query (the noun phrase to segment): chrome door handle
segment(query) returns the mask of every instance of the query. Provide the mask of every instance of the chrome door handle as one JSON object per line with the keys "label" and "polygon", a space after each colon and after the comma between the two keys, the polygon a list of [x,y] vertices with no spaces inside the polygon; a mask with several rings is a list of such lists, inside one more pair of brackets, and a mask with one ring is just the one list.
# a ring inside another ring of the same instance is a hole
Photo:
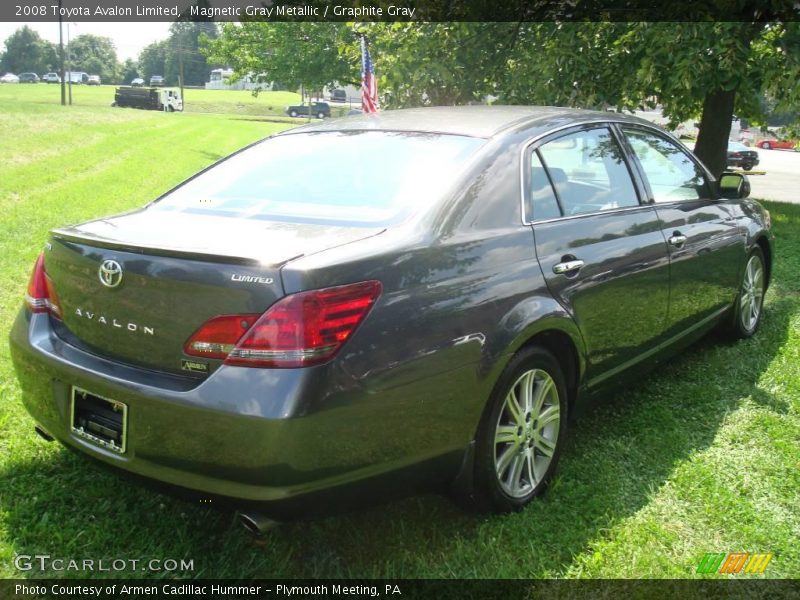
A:
{"label": "chrome door handle", "polygon": [[578,271],[582,268],[585,264],[583,260],[576,259],[559,263],[553,266],[553,272],[557,274],[565,274]]}
{"label": "chrome door handle", "polygon": [[667,241],[672,245],[678,247],[682,246],[686,242],[687,238],[683,235],[676,232]]}

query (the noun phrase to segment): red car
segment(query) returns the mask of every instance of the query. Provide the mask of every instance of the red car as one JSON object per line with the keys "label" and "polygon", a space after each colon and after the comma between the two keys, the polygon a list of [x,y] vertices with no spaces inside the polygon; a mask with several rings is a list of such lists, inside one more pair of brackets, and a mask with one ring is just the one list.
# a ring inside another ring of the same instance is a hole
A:
{"label": "red car", "polygon": [[765,150],[774,149],[793,149],[800,150],[800,143],[796,140],[779,140],[772,138],[769,138],[758,141],[755,145]]}

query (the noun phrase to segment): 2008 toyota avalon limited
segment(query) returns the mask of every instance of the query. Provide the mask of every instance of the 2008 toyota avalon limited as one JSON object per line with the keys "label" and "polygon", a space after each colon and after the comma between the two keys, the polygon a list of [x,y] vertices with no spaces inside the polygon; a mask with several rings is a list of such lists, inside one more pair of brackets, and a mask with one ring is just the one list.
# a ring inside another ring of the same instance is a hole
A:
{"label": "2008 toyota avalon limited", "polygon": [[291,130],[252,145],[191,178],[141,210],[52,231],[30,279],[25,305],[11,332],[11,347],[26,406],[42,434],[124,470],[280,518],[309,514],[391,490],[453,490],[484,509],[516,511],[542,491],[558,462],[569,416],[599,392],[671,354],[718,325],[734,336],[748,337],[758,329],[773,256],[769,213],[747,197],[750,183],[740,175],[713,176],[674,138],[644,121],[620,115],[557,108],[465,107],[404,110],[338,120]]}

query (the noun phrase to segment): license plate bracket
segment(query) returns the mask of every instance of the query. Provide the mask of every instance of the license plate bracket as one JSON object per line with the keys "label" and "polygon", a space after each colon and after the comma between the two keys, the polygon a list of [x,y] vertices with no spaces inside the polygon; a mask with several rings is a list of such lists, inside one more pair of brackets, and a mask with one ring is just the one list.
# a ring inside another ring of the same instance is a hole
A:
{"label": "license plate bracket", "polygon": [[121,402],[109,399],[76,387],[71,388],[71,398],[70,425],[73,434],[94,444],[118,454],[122,454],[126,451],[127,425],[127,405]]}

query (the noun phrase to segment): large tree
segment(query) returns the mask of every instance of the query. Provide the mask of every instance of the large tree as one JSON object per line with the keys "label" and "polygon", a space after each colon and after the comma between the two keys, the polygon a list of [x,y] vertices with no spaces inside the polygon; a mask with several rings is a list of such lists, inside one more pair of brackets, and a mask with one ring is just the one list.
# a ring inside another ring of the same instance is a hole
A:
{"label": "large tree", "polygon": [[[521,27],[519,23],[487,23],[453,22],[449,23],[376,23],[362,27],[361,31],[367,35],[379,80],[379,89],[387,106],[398,107],[429,105],[450,105],[484,101],[487,95],[496,93],[504,71],[515,48]],[[348,64],[354,68],[354,77],[358,81],[360,66],[360,47],[351,37],[344,39],[339,52],[348,57]]]}
{"label": "large tree", "polygon": [[137,62],[131,59],[126,59],[120,68],[120,81],[124,84],[129,84],[134,79],[140,77],[140,71]]}
{"label": "large tree", "polygon": [[295,22],[281,23],[246,22],[239,24],[224,24],[219,38],[209,41],[205,49],[210,61],[232,67],[237,77],[250,76],[255,80],[263,83],[276,82],[293,90],[302,87],[308,90],[318,90],[336,83],[348,83],[354,80],[354,65],[338,51],[348,40],[352,43],[354,38],[350,27],[344,23]]}
{"label": "large tree", "polygon": [[89,34],[81,34],[70,41],[69,50],[71,68],[76,71],[84,71],[90,74],[99,75],[103,81],[114,82],[119,81],[119,66],[115,47],[113,41],[108,37]]}
{"label": "large tree", "polygon": [[5,51],[0,59],[0,71],[16,73],[25,72],[34,72],[40,74],[49,71],[57,71],[58,61],[57,54],[54,45],[40,38],[39,34],[26,25],[17,30],[5,40]]}
{"label": "large tree", "polygon": [[147,81],[154,75],[158,75],[163,76],[165,72],[165,67],[167,52],[167,40],[151,43],[140,52],[138,59],[138,68],[140,76]]}
{"label": "large tree", "polygon": [[170,36],[167,42],[167,51],[165,59],[164,75],[169,83],[177,83],[182,63],[184,80],[184,85],[201,86],[208,80],[210,70],[215,66],[209,64],[204,53],[200,52],[201,43],[217,38],[217,24],[207,21],[192,22],[186,21],[179,21],[172,24],[170,28]]}
{"label": "large tree", "polygon": [[767,93],[779,108],[789,108],[800,100],[800,88],[796,83],[800,73],[800,25],[795,23],[713,22],[661,22],[656,23],[602,23],[534,24],[527,27],[514,61],[510,63],[502,98],[513,101],[604,108],[631,108],[660,105],[673,124],[698,117],[700,124],[695,152],[716,175],[725,170],[727,141],[733,115],[764,122],[762,97]]}

